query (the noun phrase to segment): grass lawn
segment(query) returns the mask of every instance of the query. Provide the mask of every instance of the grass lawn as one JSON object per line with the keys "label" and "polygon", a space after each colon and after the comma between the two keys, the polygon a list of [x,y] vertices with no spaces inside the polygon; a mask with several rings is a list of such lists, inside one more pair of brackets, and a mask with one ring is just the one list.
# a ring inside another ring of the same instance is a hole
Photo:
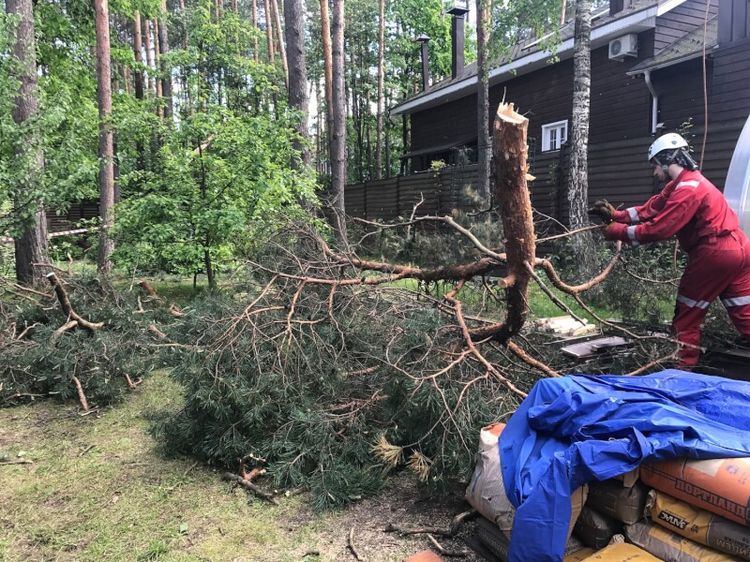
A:
{"label": "grass lawn", "polygon": [[353,559],[347,549],[348,530],[355,527],[359,551],[371,562],[403,559],[406,555],[429,546],[425,537],[399,538],[381,531],[390,521],[405,527],[424,525],[447,526],[450,518],[464,508],[454,495],[443,496],[436,505],[422,498],[413,482],[398,477],[384,496],[359,503],[345,510],[320,515],[311,512],[305,494],[281,499],[279,507],[262,502],[220,480],[220,474],[189,459],[166,459],[159,454],[151,437],[146,433],[148,412],[165,407],[179,407],[179,388],[163,371],[152,376],[124,403],[95,415],[80,417],[74,405],[49,402],[0,410],[0,451],[7,460],[30,459],[34,464],[0,465],[0,561],[232,561],[237,562],[346,560]]}

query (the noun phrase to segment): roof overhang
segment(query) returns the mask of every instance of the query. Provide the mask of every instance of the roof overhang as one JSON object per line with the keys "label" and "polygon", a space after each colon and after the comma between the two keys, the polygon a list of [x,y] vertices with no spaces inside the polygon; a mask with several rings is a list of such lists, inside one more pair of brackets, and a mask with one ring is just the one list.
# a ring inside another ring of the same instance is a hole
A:
{"label": "roof overhang", "polygon": [[[626,72],[627,75],[632,76],[636,76],[650,72],[666,68],[685,62],[703,57],[702,49],[694,52],[689,53],[667,60],[656,63],[652,65],[646,65]],[[714,45],[706,46],[706,54],[708,55],[718,48],[718,44]]]}
{"label": "roof overhang", "polygon": [[[636,33],[655,28],[656,17],[668,12],[685,2],[687,0],[667,0],[604,24],[591,31],[591,49],[596,48],[615,38],[627,33]],[[490,86],[500,83],[510,78],[528,73],[548,65],[548,59],[555,55],[562,61],[573,55],[574,39],[570,38],[558,44],[556,51],[536,51],[490,70],[489,77]],[[390,110],[391,115],[409,114],[462,98],[476,92],[478,79],[475,74],[450,85],[403,102]]]}

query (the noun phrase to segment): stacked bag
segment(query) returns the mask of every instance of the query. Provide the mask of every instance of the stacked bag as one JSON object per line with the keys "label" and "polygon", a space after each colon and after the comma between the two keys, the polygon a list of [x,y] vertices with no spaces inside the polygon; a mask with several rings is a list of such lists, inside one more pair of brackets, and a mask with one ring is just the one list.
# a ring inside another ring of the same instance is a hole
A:
{"label": "stacked bag", "polygon": [[[646,464],[639,469],[611,480],[591,483],[571,493],[571,519],[564,561],[642,562],[660,560],[667,562],[709,562],[750,561],[750,458],[699,460],[683,459]],[[475,471],[466,492],[467,501],[481,514],[477,537],[498,561],[507,562],[515,509],[507,497],[503,483],[498,443],[504,424],[494,424],[482,429]]]}

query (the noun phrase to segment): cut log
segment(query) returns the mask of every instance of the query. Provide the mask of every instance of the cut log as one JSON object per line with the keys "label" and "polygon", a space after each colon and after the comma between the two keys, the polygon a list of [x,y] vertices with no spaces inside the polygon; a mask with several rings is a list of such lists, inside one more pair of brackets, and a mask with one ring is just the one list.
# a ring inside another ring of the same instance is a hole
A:
{"label": "cut log", "polygon": [[528,166],[527,161],[527,141],[528,119],[515,111],[513,104],[501,103],[498,108],[494,124],[493,139],[493,154],[495,166],[494,200],[502,220],[507,260],[508,282],[504,283],[507,290],[507,311],[505,320],[499,324],[472,331],[472,339],[479,340],[489,337],[503,343],[520,331],[528,317],[527,295],[531,274],[524,263],[535,263],[536,236],[534,229],[531,203],[527,183]]}

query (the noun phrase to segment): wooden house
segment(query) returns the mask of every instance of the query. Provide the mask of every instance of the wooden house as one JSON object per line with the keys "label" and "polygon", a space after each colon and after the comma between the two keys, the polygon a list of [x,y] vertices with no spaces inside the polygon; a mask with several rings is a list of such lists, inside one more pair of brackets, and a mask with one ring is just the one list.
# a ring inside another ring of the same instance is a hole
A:
{"label": "wooden house", "polygon": [[[750,3],[746,0],[611,0],[608,6],[593,14],[591,41],[591,101],[589,151],[589,198],[606,198],[616,204],[632,205],[643,201],[656,190],[645,154],[655,135],[677,130],[687,135],[707,177],[722,188],[735,144],[750,111]],[[404,157],[401,177],[348,186],[346,196],[348,213],[388,219],[405,213],[421,195],[427,200],[421,212],[446,212],[471,203],[463,196],[476,177],[477,101],[476,65],[463,66],[460,56],[454,56],[453,77],[430,86],[391,109],[391,116],[409,115],[412,143]],[[515,46],[510,55],[494,63],[490,72],[490,120],[503,96],[529,118],[529,156],[535,181],[530,184],[533,206],[542,213],[566,220],[566,145],[571,116],[573,79],[573,21],[562,27],[555,61],[536,39]],[[436,173],[434,161],[440,161],[448,166]],[[454,25],[454,36],[461,33],[462,25]],[[702,138],[707,127],[705,150]]]}

